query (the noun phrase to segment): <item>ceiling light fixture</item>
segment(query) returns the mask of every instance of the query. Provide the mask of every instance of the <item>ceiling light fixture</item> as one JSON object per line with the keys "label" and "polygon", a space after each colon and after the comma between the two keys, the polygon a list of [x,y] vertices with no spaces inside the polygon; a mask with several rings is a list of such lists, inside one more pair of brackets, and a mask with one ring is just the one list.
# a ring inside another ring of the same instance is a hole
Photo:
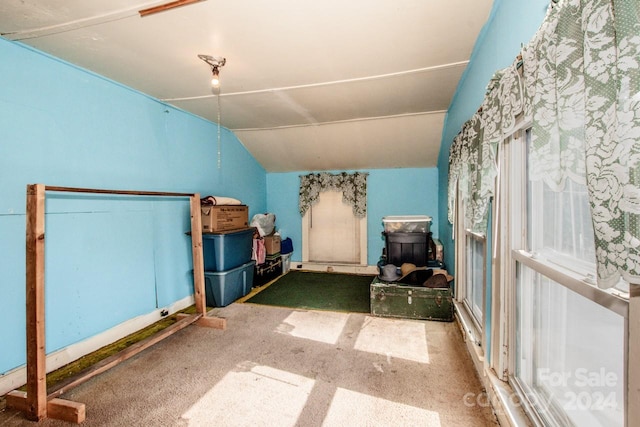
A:
{"label": "ceiling light fixture", "polygon": [[226,64],[226,58],[220,57],[215,57],[208,55],[199,54],[198,57],[205,62],[211,67],[212,71],[212,75],[211,86],[214,88],[219,88],[220,84],[219,73],[219,68]]}
{"label": "ceiling light fixture", "polygon": [[219,171],[222,165],[221,134],[221,119],[220,96],[220,91],[219,68],[226,64],[226,58],[220,57],[215,57],[208,55],[198,54],[198,57],[209,65],[212,71],[212,77],[211,84],[213,88],[217,89],[217,97],[216,95],[217,103],[217,167]]}

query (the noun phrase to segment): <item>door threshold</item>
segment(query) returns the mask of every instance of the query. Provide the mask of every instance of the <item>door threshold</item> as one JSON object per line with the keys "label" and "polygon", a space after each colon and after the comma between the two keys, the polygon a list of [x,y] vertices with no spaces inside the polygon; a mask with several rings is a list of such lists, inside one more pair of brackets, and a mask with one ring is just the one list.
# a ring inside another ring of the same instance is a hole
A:
{"label": "door threshold", "polygon": [[291,262],[291,269],[312,271],[321,272],[349,273],[352,274],[369,274],[374,275],[378,274],[377,266],[373,266],[356,264],[336,263],[316,262]]}

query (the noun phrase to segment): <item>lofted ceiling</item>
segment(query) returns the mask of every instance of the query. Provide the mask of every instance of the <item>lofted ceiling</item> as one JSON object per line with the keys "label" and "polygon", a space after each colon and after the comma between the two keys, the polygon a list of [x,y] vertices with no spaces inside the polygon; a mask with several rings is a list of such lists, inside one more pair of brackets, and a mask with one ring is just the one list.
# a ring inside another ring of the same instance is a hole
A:
{"label": "lofted ceiling", "polygon": [[[481,28],[488,17],[493,0],[325,0],[321,2],[306,0],[239,0],[234,2],[205,0],[141,17],[140,10],[170,3],[166,1],[97,0],[1,0],[0,5],[0,34],[6,39],[19,41],[212,121],[231,129],[268,172],[436,166],[444,117]],[[200,54],[225,57],[227,62],[220,70],[221,89],[210,88],[211,68],[196,55]]]}

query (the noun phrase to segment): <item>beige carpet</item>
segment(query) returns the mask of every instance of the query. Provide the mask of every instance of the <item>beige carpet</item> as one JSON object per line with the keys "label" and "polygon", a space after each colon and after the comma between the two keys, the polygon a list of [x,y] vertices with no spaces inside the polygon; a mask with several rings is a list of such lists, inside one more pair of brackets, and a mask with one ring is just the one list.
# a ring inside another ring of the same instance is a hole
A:
{"label": "beige carpet", "polygon": [[[221,331],[191,326],[104,374],[74,389],[62,397],[86,404],[87,417],[84,426],[436,426],[489,426],[498,424],[489,408],[464,404],[483,392],[455,323],[445,323],[381,318],[360,314],[296,310],[247,304],[233,304],[219,310],[218,314],[228,319],[228,330]],[[5,410],[0,412],[0,426],[34,426],[20,412]],[[38,426],[58,426],[71,424],[53,420],[46,420]]]}

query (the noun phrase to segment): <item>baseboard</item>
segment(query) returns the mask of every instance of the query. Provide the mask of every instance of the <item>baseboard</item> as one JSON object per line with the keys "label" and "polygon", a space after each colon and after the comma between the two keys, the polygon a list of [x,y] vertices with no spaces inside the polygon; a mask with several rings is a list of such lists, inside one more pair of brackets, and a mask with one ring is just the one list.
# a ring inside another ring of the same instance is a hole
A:
{"label": "baseboard", "polygon": [[[194,298],[192,295],[175,302],[169,306],[156,309],[152,312],[134,318],[124,322],[108,330],[79,342],[47,355],[46,360],[47,372],[51,372],[76,360],[83,356],[144,328],[156,322],[162,318],[162,311],[167,310],[168,314],[172,314],[194,304]],[[26,366],[24,365],[0,375],[0,395],[3,395],[22,386],[26,383]]]}
{"label": "baseboard", "polygon": [[330,272],[356,274],[369,274],[373,275],[378,274],[377,266],[349,264],[330,263],[308,262],[301,262],[291,261],[291,270],[302,270],[322,272]]}

